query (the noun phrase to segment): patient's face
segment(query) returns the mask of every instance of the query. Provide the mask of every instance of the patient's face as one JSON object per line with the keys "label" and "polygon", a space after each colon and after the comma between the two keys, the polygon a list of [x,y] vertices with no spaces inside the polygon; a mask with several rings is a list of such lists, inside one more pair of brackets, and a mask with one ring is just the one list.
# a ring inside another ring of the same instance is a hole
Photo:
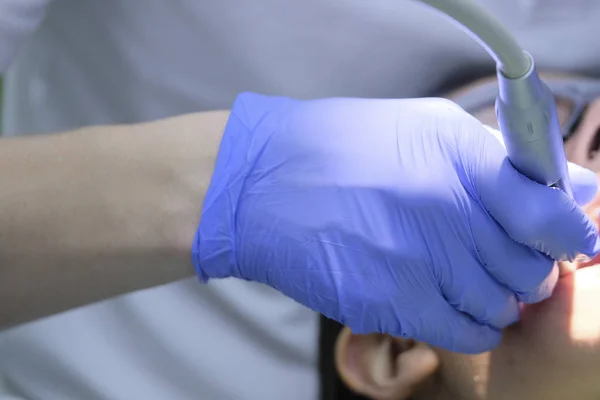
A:
{"label": "patient's face", "polygon": [[410,398],[416,400],[538,400],[563,400],[567,399],[588,400],[600,399],[600,269],[600,265],[577,270],[574,274],[564,275],[560,280],[552,298],[542,303],[524,307],[521,322],[506,330],[501,345],[493,351],[474,356],[449,352],[385,335],[353,336],[346,328],[338,340],[336,360],[341,375],[351,388],[378,400],[397,400]]}
{"label": "patient's face", "polygon": [[[336,351],[336,363],[342,377],[351,388],[376,400],[398,400],[402,399],[427,400],[529,400],[600,399],[600,268],[599,259],[578,266],[576,272],[561,277],[552,298],[539,304],[523,306],[521,322],[505,330],[501,345],[493,351],[475,356],[455,353],[433,348],[426,345],[384,335],[352,335],[346,328],[339,336]],[[600,162],[593,147],[600,127],[600,102],[591,105],[575,133],[566,145],[570,160],[600,172]],[[585,210],[596,219],[600,205],[600,196]],[[488,125],[494,125],[493,109],[491,114],[475,115]]]}
{"label": "patient's face", "polygon": [[462,399],[564,399],[592,400],[600,398],[600,313],[598,309],[600,298],[600,265],[577,270],[574,274],[562,276],[552,298],[540,304],[524,307],[521,322],[505,330],[502,345],[492,352],[476,356],[464,355],[437,350],[440,361],[439,371],[449,398]]}

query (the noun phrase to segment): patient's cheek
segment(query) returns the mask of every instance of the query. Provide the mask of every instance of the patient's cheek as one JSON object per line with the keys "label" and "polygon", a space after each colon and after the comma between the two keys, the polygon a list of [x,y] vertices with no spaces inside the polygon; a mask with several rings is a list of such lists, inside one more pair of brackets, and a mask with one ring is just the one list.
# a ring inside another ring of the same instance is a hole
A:
{"label": "patient's cheek", "polygon": [[501,346],[493,351],[490,360],[489,390],[493,392],[510,392],[514,396],[504,398],[535,399],[600,399],[600,387],[598,379],[600,372],[600,314],[597,307],[600,302],[600,266],[581,269],[560,279],[552,297],[542,303],[524,306],[520,323],[505,329]]}

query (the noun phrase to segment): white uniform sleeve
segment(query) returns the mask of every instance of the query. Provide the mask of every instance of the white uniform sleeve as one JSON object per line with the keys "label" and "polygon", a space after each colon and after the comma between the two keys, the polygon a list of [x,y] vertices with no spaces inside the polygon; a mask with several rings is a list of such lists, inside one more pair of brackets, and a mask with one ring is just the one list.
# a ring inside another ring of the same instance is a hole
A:
{"label": "white uniform sleeve", "polygon": [[10,64],[18,49],[28,36],[34,32],[44,17],[46,7],[51,0],[0,0],[0,73],[4,73]]}

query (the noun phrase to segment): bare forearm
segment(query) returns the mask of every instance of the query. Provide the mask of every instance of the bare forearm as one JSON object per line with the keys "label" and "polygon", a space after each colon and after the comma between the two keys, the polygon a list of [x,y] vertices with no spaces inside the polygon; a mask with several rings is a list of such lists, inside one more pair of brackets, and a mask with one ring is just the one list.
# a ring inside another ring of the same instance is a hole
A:
{"label": "bare forearm", "polygon": [[203,198],[209,183],[221,136],[228,115],[227,111],[189,115],[156,122],[129,126],[87,128],[63,134],[29,138],[0,140],[0,181],[3,185],[0,197],[0,328],[9,326],[117,295],[194,276],[189,253],[199,219]]}

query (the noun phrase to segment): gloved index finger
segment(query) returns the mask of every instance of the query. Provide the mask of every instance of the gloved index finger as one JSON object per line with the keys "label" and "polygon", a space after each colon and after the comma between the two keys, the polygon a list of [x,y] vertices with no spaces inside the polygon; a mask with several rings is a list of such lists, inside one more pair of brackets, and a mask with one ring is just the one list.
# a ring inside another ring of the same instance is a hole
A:
{"label": "gloved index finger", "polygon": [[[571,260],[580,253],[589,256],[595,256],[600,249],[597,227],[576,202],[561,191],[536,183],[518,172],[509,161],[503,148],[492,142],[491,137],[482,150],[482,155],[474,173],[476,189],[484,207],[514,241],[528,246],[548,255],[556,260]],[[576,181],[589,182],[589,176],[575,168],[571,168],[581,174]],[[593,185],[591,190],[579,192],[578,197],[588,198],[593,189]]]}
{"label": "gloved index finger", "polygon": [[[592,201],[596,196],[598,189],[598,177],[594,172],[586,168],[571,162],[568,162],[568,169],[573,191],[574,198],[578,205],[583,206]],[[505,149],[505,145],[500,131],[489,126],[484,125],[488,132],[500,142]]]}

